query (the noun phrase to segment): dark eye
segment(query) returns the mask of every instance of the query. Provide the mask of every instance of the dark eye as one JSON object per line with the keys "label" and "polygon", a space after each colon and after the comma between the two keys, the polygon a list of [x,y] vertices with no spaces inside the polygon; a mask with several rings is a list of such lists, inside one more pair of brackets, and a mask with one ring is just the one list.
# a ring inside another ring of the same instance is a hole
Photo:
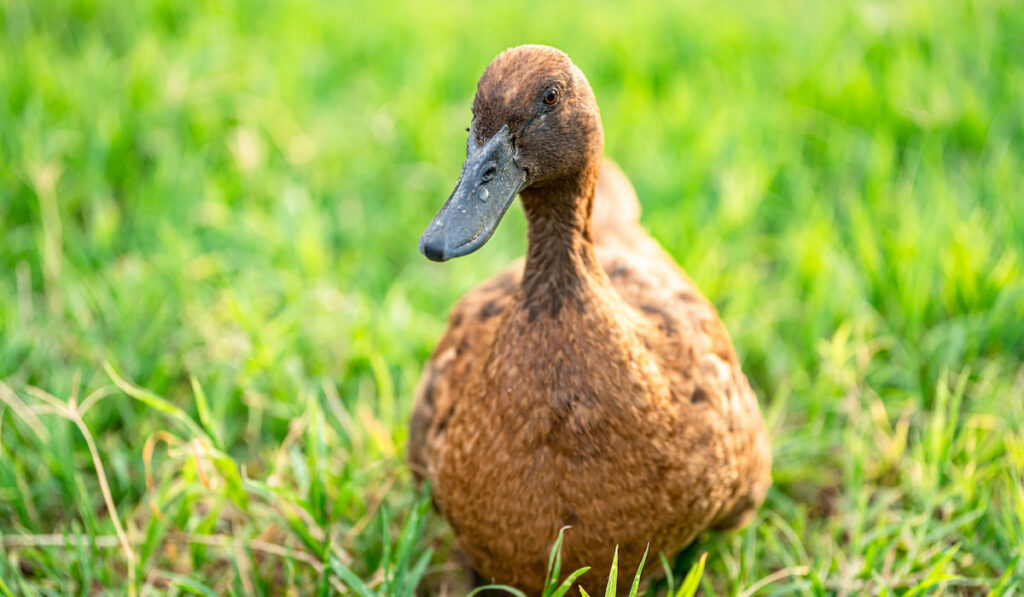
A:
{"label": "dark eye", "polygon": [[543,100],[545,104],[551,105],[555,104],[558,100],[558,93],[556,89],[553,88],[546,90]]}

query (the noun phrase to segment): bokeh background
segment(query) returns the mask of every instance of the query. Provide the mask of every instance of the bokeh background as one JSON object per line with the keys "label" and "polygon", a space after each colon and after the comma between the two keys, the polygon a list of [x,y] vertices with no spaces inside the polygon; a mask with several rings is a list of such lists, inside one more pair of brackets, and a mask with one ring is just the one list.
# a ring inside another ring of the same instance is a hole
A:
{"label": "bokeh background", "polygon": [[404,594],[413,589],[458,595],[458,564],[445,523],[426,506],[402,463],[412,390],[456,298],[525,251],[524,225],[518,204],[483,251],[447,264],[432,264],[417,253],[416,238],[457,181],[476,80],[498,51],[522,43],[547,43],[565,50],[587,74],[601,105],[608,153],[630,176],[643,202],[643,222],[718,307],[766,413],[773,439],[775,485],[753,525],[738,533],[705,536],[668,567],[677,581],[705,551],[704,595],[1004,593],[1024,581],[1024,5],[1015,0],[865,2],[517,3],[437,2],[0,0],[0,552],[0,595]]}

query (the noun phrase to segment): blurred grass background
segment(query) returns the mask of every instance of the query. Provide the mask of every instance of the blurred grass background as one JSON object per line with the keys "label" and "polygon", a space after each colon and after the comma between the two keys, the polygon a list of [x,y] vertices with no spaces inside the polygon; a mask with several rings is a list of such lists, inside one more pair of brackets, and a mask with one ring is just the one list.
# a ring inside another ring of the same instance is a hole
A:
{"label": "blurred grass background", "polygon": [[705,536],[676,563],[678,577],[698,553],[709,552],[703,594],[1009,594],[1024,581],[1024,9],[1019,1],[695,3],[368,3],[304,1],[133,2],[0,0],[0,551],[0,595],[306,594],[360,590],[402,596],[419,577],[430,592],[456,591],[448,530],[418,497],[402,461],[412,389],[457,297],[523,252],[525,228],[518,205],[482,252],[444,265],[429,263],[416,252],[416,238],[457,180],[476,79],[498,51],[522,43],[545,43],[564,49],[589,77],[602,109],[609,154],[638,187],[647,226],[719,308],[770,422],[776,483],[756,521],[740,533]]}

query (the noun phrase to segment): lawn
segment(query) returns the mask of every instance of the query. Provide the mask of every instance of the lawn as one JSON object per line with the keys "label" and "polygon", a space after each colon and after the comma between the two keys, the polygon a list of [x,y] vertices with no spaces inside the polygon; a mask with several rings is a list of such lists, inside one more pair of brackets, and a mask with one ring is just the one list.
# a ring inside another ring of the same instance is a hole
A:
{"label": "lawn", "polygon": [[630,175],[644,204],[643,222],[719,309],[763,408],[773,441],[774,485],[755,521],[741,532],[704,535],[674,562],[674,584],[706,552],[703,595],[1011,594],[1024,584],[1024,14],[1020,1],[784,2],[603,3],[397,3],[138,0],[134,2],[0,0],[0,595],[210,595],[409,594],[419,579],[425,590],[461,595],[459,566],[446,525],[417,490],[403,463],[413,388],[456,299],[525,251],[525,227],[518,203],[484,250],[446,264],[429,263],[415,249],[418,235],[453,187],[459,172],[476,79],[498,51],[523,42],[546,43],[564,49],[587,74],[602,108],[607,152]]}

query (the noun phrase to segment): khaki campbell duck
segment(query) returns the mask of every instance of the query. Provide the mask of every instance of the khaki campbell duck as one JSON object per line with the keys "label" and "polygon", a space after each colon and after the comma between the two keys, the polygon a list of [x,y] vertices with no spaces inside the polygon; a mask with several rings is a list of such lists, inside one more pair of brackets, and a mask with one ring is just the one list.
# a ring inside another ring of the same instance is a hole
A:
{"label": "khaki campbell duck", "polygon": [[504,51],[488,66],[478,84],[465,161],[456,188],[420,238],[419,249],[435,262],[465,255],[483,246],[518,193],[528,221],[528,252],[523,262],[467,293],[453,309],[446,332],[424,372],[416,397],[410,432],[409,463],[418,478],[430,479],[435,502],[478,574],[486,580],[516,586],[532,595],[541,593],[549,551],[560,529],[567,526],[562,552],[564,570],[593,566],[579,581],[594,594],[604,585],[616,545],[624,576],[635,570],[646,547],[671,557],[707,528],[734,528],[751,519],[771,483],[769,442],[760,410],[717,312],[673,261],[638,225],[639,207],[632,187],[618,169],[603,160],[603,132],[595,96],[583,74],[562,51],[543,46],[521,46]]}

